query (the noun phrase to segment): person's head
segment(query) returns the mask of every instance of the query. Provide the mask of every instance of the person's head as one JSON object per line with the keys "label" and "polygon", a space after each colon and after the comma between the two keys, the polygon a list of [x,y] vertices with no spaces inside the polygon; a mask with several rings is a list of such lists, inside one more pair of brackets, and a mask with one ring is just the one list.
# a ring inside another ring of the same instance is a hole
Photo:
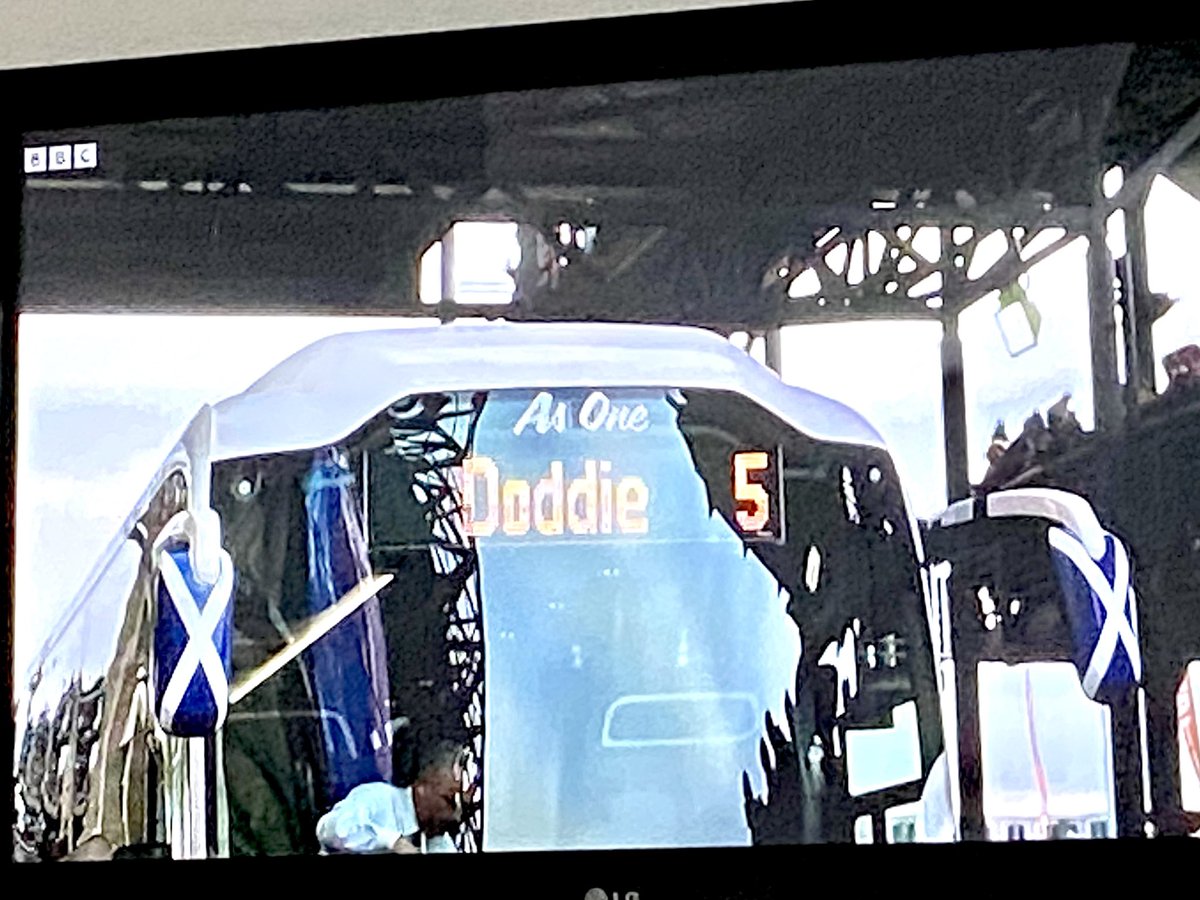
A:
{"label": "person's head", "polygon": [[413,803],[420,827],[426,834],[437,835],[451,831],[458,826],[462,818],[462,808],[464,749],[458,744],[446,741],[438,744],[422,760],[417,777],[412,786]]}

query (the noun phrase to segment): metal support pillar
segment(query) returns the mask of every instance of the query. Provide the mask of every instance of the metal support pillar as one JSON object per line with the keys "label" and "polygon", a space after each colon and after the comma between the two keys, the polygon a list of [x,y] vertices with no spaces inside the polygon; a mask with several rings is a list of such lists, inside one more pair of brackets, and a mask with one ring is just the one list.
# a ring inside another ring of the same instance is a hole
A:
{"label": "metal support pillar", "polygon": [[1113,778],[1118,837],[1144,837],[1146,818],[1143,805],[1143,789],[1141,731],[1136,690],[1132,690],[1110,706],[1113,759]]}
{"label": "metal support pillar", "polygon": [[455,251],[454,230],[452,226],[441,239],[441,300],[453,302],[455,298]]}
{"label": "metal support pillar", "polygon": [[455,300],[455,251],[454,230],[451,226],[441,238],[441,298],[438,307],[439,317],[443,324],[453,321],[456,317]]}
{"label": "metal support pillar", "polygon": [[[960,809],[960,838],[964,841],[982,841],[988,838],[984,816],[981,725],[979,703],[978,656],[973,650],[963,654],[955,662],[955,685],[957,712]],[[954,615],[956,625],[965,617]]]}
{"label": "metal support pillar", "polygon": [[944,332],[941,346],[943,421],[948,502],[952,503],[970,496],[969,468],[968,463],[967,416],[963,373],[964,361],[962,344],[958,334],[958,314],[952,311],[943,321]]}
{"label": "metal support pillar", "polygon": [[208,857],[207,816],[208,808],[207,795],[205,738],[168,737],[165,744],[164,755],[168,823],[167,834],[173,859],[203,859]]}
{"label": "metal support pillar", "polygon": [[231,854],[229,828],[229,810],[225,766],[224,741],[225,735],[223,729],[210,742],[210,748],[212,764],[210,770],[209,781],[214,787],[212,803],[215,807],[212,817],[215,827],[215,834],[209,834],[209,849],[219,858],[229,858]]}
{"label": "metal support pillar", "polygon": [[1099,209],[1088,233],[1087,265],[1093,396],[1096,431],[1110,430],[1119,425],[1123,418],[1121,391],[1118,376],[1115,313],[1115,268],[1105,240],[1105,222]]}
{"label": "metal support pillar", "polygon": [[1183,812],[1181,790],[1178,778],[1180,771],[1180,749],[1178,737],[1178,716],[1177,697],[1182,675],[1186,672],[1186,665],[1167,654],[1146,654],[1145,662],[1146,724],[1150,775],[1151,817],[1160,835],[1186,836],[1189,832]]}
{"label": "metal support pillar", "polygon": [[875,844],[882,845],[887,844],[886,817],[883,813],[871,816],[872,826],[872,837]]}
{"label": "metal support pillar", "polygon": [[1152,335],[1152,327],[1155,320],[1155,304],[1150,292],[1145,225],[1145,204],[1148,193],[1140,197],[1126,209],[1126,229],[1128,290],[1132,308],[1127,307],[1126,314],[1131,321],[1132,328],[1129,336],[1133,351],[1128,379],[1136,392],[1134,396],[1154,393],[1156,365]]}
{"label": "metal support pillar", "polygon": [[1123,314],[1121,329],[1123,338],[1125,382],[1123,396],[1126,411],[1135,409],[1138,402],[1138,374],[1140,367],[1140,356],[1138,342],[1139,331],[1137,318],[1138,298],[1133,288],[1131,258],[1127,255],[1115,262],[1116,278],[1119,285],[1117,302]]}
{"label": "metal support pillar", "polygon": [[770,369],[782,377],[782,361],[781,330],[779,326],[767,329],[764,335],[765,363]]}

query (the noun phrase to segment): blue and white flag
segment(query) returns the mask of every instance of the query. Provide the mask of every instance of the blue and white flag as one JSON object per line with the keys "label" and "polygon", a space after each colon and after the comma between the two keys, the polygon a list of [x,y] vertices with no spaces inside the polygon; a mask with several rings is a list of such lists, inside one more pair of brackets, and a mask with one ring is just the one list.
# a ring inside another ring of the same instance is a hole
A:
{"label": "blue and white flag", "polygon": [[1073,656],[1086,696],[1101,702],[1110,702],[1142,681],[1142,669],[1135,595],[1128,552],[1120,540],[1105,532],[1102,557],[1094,558],[1079,539],[1064,529],[1052,527],[1048,535],[1052,555],[1063,591],[1074,643]]}
{"label": "blue and white flag", "polygon": [[[304,661],[320,712],[325,753],[326,803],[335,804],[361,784],[377,781],[389,782],[392,777],[392,757],[387,735],[390,707],[387,651],[379,599],[374,596],[305,652]],[[372,573],[359,504],[352,488],[353,476],[333,450],[315,452],[312,467],[304,484],[308,541],[308,612],[314,616],[329,608]]]}
{"label": "blue and white flag", "polygon": [[232,666],[232,630],[234,567],[228,552],[220,550],[220,568],[214,583],[204,583],[194,572],[187,544],[181,540],[171,540],[158,553],[157,616],[154,634],[155,713],[164,732],[181,737],[198,737],[211,735],[223,725],[227,712]]}

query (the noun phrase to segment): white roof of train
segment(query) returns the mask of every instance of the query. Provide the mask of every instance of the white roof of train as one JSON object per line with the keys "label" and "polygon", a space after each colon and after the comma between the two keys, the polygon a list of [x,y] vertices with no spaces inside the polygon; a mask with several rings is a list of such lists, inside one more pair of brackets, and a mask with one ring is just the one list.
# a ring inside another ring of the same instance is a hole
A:
{"label": "white roof of train", "polygon": [[320,340],[282,362],[243,392],[215,405],[211,455],[213,461],[319,447],[342,440],[396,400],[421,392],[513,388],[654,387],[728,389],[749,397],[813,438],[884,447],[881,436],[862,416],[835,400],[783,383],[774,373],[715,333],[693,327],[594,323],[571,324],[460,322],[447,325],[339,334]]}
{"label": "white roof of train", "polygon": [[[835,400],[782,382],[775,373],[715,333],[695,327],[596,323],[544,324],[475,321],[427,327],[352,332],[326,337],[293,354],[241,393],[201,411],[187,431],[195,435],[206,414],[212,414],[207,454],[211,462],[328,446],[341,441],[400,398],[422,392],[516,388],[656,387],[730,390],[746,396],[812,438],[886,448],[883,439],[862,416]],[[156,477],[45,643],[32,668],[37,668],[103,575],[159,483]],[[907,503],[918,554],[922,554],[915,520]]]}

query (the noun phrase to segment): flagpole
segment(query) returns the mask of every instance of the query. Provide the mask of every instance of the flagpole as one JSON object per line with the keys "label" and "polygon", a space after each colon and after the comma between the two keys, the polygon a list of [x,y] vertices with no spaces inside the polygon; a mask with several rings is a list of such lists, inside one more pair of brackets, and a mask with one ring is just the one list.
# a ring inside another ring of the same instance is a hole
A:
{"label": "flagpole", "polygon": [[1034,776],[1041,800],[1041,820],[1048,833],[1049,823],[1048,792],[1048,784],[1036,736],[1031,674],[1031,667],[1025,666],[1025,690],[1028,732],[1032,754]]}

